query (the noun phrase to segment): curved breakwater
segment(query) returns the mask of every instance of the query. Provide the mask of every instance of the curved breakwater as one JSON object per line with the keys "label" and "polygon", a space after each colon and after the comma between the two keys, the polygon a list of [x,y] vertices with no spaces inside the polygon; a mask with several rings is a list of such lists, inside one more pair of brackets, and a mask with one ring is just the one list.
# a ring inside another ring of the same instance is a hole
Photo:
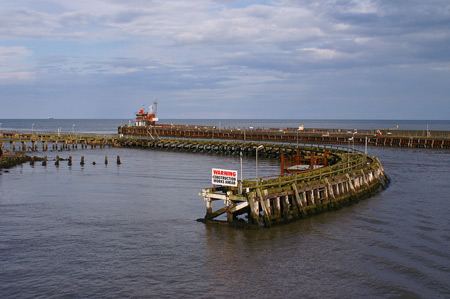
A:
{"label": "curved breakwater", "polygon": [[[264,143],[216,140],[185,139],[157,139],[148,137],[142,138],[119,138],[99,136],[82,137],[69,135],[61,139],[61,136],[50,135],[46,136],[10,136],[10,140],[2,141],[9,144],[10,150],[15,150],[16,144],[24,151],[48,151],[50,146],[52,150],[64,150],[77,149],[80,144],[81,149],[100,147],[123,147],[209,153],[258,155],[268,158],[281,160],[281,175],[240,180],[239,189],[223,186],[203,189],[200,194],[206,203],[206,215],[201,221],[207,222],[211,221],[216,222],[219,216],[226,214],[226,222],[232,226],[258,228],[263,225],[265,227],[300,219],[326,211],[336,209],[369,196],[389,183],[379,160],[373,157],[334,146],[312,146],[308,147],[282,143]],[[284,158],[297,156],[301,155],[310,160],[307,171],[293,171],[284,177]],[[224,205],[214,211],[212,205],[216,201],[223,201]]]}

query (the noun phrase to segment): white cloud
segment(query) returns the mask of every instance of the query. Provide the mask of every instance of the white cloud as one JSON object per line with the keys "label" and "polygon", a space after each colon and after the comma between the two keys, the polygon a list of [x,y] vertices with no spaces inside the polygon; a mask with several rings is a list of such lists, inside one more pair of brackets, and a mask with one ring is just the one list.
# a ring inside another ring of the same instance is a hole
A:
{"label": "white cloud", "polygon": [[302,48],[304,49],[300,49],[300,53],[305,54],[306,54],[307,58],[313,59],[316,60],[329,60],[339,58],[347,57],[349,56],[344,53],[342,53],[335,50],[330,49],[310,48]]}
{"label": "white cloud", "polygon": [[270,1],[198,0],[194,1],[178,0],[167,1],[159,0],[48,0],[42,1],[30,0],[0,2],[0,40],[4,46],[0,48],[0,80],[6,83],[9,79],[20,81],[36,79],[40,84],[62,89],[72,85],[97,84],[110,91],[119,86],[147,93],[156,90],[184,99],[209,99],[208,94],[237,98],[241,97],[256,98],[261,95],[277,98],[277,93],[289,91],[290,96],[297,97],[296,93],[313,89],[320,85],[305,81],[313,72],[319,83],[325,75],[359,71],[366,74],[388,72],[391,66],[401,66],[439,70],[438,74],[446,75],[450,59],[450,11],[448,1],[442,0],[419,1],[331,0],[288,0]]}
{"label": "white cloud", "polygon": [[26,48],[22,46],[14,46],[8,47],[0,46],[0,82],[4,81],[19,80],[32,80],[34,77],[34,72],[30,70],[28,65],[23,62],[33,53]]}

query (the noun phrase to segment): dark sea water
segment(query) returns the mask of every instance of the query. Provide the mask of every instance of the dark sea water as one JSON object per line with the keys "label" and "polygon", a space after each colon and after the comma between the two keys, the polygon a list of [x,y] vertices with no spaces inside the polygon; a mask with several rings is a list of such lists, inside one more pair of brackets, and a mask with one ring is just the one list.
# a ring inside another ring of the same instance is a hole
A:
{"label": "dark sea water", "polygon": [[[218,298],[300,298],[450,298],[450,150],[410,149],[369,147],[369,154],[379,158],[391,180],[390,187],[373,197],[343,209],[286,225],[260,230],[243,230],[200,223],[194,220],[205,215],[205,203],[198,193],[203,188],[211,186],[211,168],[240,169],[238,156],[113,148],[47,152],[48,158],[73,156],[74,163],[70,167],[65,160],[57,168],[52,161],[46,166],[25,164],[0,173],[0,298],[150,298]],[[279,171],[278,161],[258,159],[259,175],[271,175]],[[111,120],[97,120],[92,132],[113,132],[118,124]],[[244,177],[254,177],[256,160],[248,156],[244,161]],[[69,132],[72,128],[72,120],[61,121]],[[86,166],[78,165],[82,155],[86,158]],[[115,159],[118,154],[123,164],[116,166]],[[110,164],[103,164],[107,154]],[[1,120],[4,127],[8,120]]]}

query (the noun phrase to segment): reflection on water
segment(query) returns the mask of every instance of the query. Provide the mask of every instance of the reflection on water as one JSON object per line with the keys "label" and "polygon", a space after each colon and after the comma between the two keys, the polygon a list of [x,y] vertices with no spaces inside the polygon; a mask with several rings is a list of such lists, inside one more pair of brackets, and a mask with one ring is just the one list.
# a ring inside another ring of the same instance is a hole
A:
{"label": "reflection on water", "polygon": [[[61,161],[59,168],[49,161],[47,167],[25,164],[0,175],[0,297],[148,297],[158,295],[162,297],[184,296],[191,297],[292,297],[301,295],[309,297],[446,297],[449,293],[450,254],[448,248],[450,237],[448,170],[450,166],[450,152],[408,149],[370,148],[371,154],[380,158],[391,181],[389,188],[373,197],[350,207],[286,225],[260,230],[243,230],[204,224],[194,221],[205,214],[205,204],[197,192],[210,185],[211,168],[240,169],[238,156],[229,156],[126,149],[77,150],[57,153],[62,157],[73,156],[73,166]],[[258,163],[261,175],[270,175],[280,170],[277,162],[261,159]],[[255,161],[248,157],[244,162],[244,177],[254,176]],[[86,166],[78,165],[82,154],[86,157]],[[119,154],[123,164],[110,163]],[[105,154],[110,158],[109,166],[103,164]],[[50,160],[56,156],[57,152],[48,152]]]}

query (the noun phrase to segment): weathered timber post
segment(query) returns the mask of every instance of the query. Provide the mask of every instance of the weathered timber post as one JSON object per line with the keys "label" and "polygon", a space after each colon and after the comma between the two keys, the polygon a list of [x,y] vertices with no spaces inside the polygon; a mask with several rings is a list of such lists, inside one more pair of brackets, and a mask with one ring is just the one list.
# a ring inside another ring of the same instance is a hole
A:
{"label": "weathered timber post", "polygon": [[81,156],[81,160],[80,165],[84,166],[83,165],[85,164],[85,160],[84,156]]}
{"label": "weathered timber post", "polygon": [[279,218],[281,214],[281,208],[280,201],[280,197],[276,197],[274,200],[273,209],[273,215],[275,218]]}
{"label": "weathered timber post", "polygon": [[324,196],[323,196],[326,201],[330,200],[329,199],[328,192],[328,187],[325,187],[323,192]]}
{"label": "weathered timber post", "polygon": [[227,208],[227,221],[229,224],[233,223],[234,219],[234,215],[232,211],[230,211],[236,207],[236,204],[235,203],[231,203]]}
{"label": "weathered timber post", "polygon": [[327,178],[325,178],[325,180],[324,180],[326,185],[328,189],[327,192],[328,192],[327,197],[328,199],[328,194],[330,194],[333,199],[337,198],[335,197],[332,185],[330,184]]}
{"label": "weathered timber post", "polygon": [[212,213],[212,200],[208,197],[206,200],[205,198],[206,202],[206,217],[204,218],[209,218]]}
{"label": "weathered timber post", "polygon": [[259,198],[259,202],[260,202],[263,213],[263,215],[264,223],[266,227],[270,227],[271,226],[270,215],[267,207],[262,195],[260,188],[257,188],[256,190]]}
{"label": "weathered timber post", "polygon": [[105,165],[108,165],[108,158],[106,154],[105,159]]}
{"label": "weathered timber post", "polygon": [[68,165],[71,166],[72,166],[72,156],[69,156]]}
{"label": "weathered timber post", "polygon": [[120,156],[117,156],[117,165],[120,165],[121,163]]}
{"label": "weathered timber post", "polygon": [[283,210],[283,214],[282,217],[286,220],[290,219],[289,218],[290,213],[289,200],[289,196],[287,195],[286,194],[283,198],[283,200],[281,202]]}
{"label": "weathered timber post", "polygon": [[294,191],[295,198],[295,202],[300,213],[300,207],[303,207],[303,204],[300,198],[299,193],[297,187],[295,183],[294,182],[291,186]]}
{"label": "weathered timber post", "polygon": [[251,222],[254,226],[258,228],[260,227],[259,218],[259,205],[258,201],[256,201],[254,192],[253,192],[248,195],[248,199],[250,207],[249,223]]}
{"label": "weathered timber post", "polygon": [[59,166],[59,158],[60,160],[59,155],[58,156],[57,154],[56,159],[55,165],[58,166]]}
{"label": "weathered timber post", "polygon": [[35,162],[35,158],[33,154],[30,161],[30,165],[34,167]]}
{"label": "weathered timber post", "polygon": [[346,176],[348,180],[348,184],[352,192],[355,192],[356,191],[354,187],[351,179],[349,175],[350,174],[346,174]]}
{"label": "weathered timber post", "polygon": [[42,166],[47,166],[47,156],[46,154],[42,163]]}

